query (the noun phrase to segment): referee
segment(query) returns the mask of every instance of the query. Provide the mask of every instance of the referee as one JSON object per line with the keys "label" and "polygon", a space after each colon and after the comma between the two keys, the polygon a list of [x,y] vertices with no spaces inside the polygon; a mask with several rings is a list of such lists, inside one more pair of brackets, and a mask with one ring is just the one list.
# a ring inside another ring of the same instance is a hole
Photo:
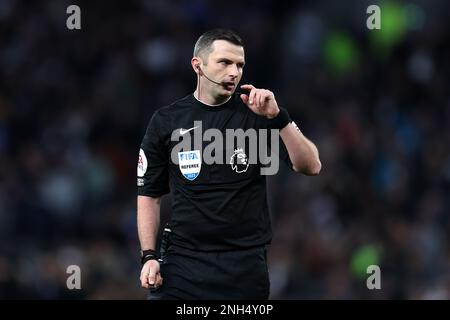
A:
{"label": "referee", "polygon": [[[245,63],[244,48],[241,38],[231,30],[215,29],[202,34],[194,46],[194,55],[191,61],[192,67],[197,76],[197,86],[195,92],[155,112],[148,126],[139,151],[138,174],[137,220],[141,251],[141,261],[143,265],[140,277],[142,287],[149,289],[148,299],[268,299],[270,288],[266,256],[266,248],[272,237],[266,190],[266,177],[260,173],[261,163],[251,164],[248,160],[248,146],[234,145],[234,158],[224,159],[223,163],[205,164],[202,159],[203,151],[193,149],[178,153],[179,163],[174,162],[171,154],[178,141],[172,141],[172,134],[176,132],[183,136],[189,135],[194,136],[196,130],[217,129],[225,134],[227,129],[267,129],[278,129],[280,139],[278,157],[295,171],[308,175],[319,175],[321,164],[316,146],[302,134],[285,109],[279,107],[272,92],[249,84],[239,86],[246,93],[236,94],[236,89],[241,79]],[[160,221],[161,196],[172,191],[172,216],[169,227],[164,233],[164,256],[160,257],[156,247]],[[202,142],[201,149],[206,147],[208,142]]]}

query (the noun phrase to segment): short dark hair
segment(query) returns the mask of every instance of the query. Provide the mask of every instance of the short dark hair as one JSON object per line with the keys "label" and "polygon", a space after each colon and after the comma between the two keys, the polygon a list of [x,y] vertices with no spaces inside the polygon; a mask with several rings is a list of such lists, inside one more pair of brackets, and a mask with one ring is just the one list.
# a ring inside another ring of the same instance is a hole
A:
{"label": "short dark hair", "polygon": [[212,45],[215,40],[225,40],[233,44],[244,47],[243,42],[239,35],[233,31],[228,29],[222,29],[213,29],[206,32],[199,37],[194,47],[193,55],[198,56],[204,53],[210,53]]}

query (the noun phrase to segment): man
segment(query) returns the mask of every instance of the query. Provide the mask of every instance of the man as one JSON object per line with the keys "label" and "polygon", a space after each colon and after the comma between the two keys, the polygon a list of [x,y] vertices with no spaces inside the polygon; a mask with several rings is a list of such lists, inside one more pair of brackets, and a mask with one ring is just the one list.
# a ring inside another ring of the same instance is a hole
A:
{"label": "man", "polygon": [[[197,75],[197,87],[194,93],[156,111],[149,124],[141,145],[138,167],[138,231],[141,245],[143,265],[140,278],[142,287],[150,289],[149,299],[269,299],[269,283],[266,256],[266,246],[271,240],[271,228],[266,195],[266,178],[261,172],[262,163],[252,163],[248,145],[235,145],[231,148],[223,148],[225,153],[232,153],[221,163],[206,164],[207,144],[203,139],[198,151],[194,147],[175,152],[179,141],[174,141],[173,137],[186,138],[197,135],[201,129],[214,129],[224,133],[229,129],[257,130],[279,130],[280,144],[279,157],[295,171],[308,175],[318,175],[321,169],[317,148],[301,132],[291,120],[286,110],[279,107],[271,90],[258,89],[249,83],[239,87],[247,92],[238,95],[235,91],[241,79],[245,62],[243,43],[239,36],[230,30],[216,29],[204,33],[197,41],[191,62],[193,70]],[[172,218],[170,224],[170,246],[165,248],[166,254],[160,259],[156,246],[159,227],[161,196],[168,192],[172,192]]]}

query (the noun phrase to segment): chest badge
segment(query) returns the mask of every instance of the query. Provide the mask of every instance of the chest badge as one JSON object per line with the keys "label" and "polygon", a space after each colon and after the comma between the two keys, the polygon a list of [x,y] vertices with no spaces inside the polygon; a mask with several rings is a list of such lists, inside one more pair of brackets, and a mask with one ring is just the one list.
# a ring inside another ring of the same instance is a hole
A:
{"label": "chest badge", "polygon": [[199,150],[194,150],[192,151],[178,152],[178,161],[179,167],[181,172],[185,178],[191,181],[195,180],[198,176],[200,172],[201,168],[201,155]]}
{"label": "chest badge", "polygon": [[249,164],[247,156],[243,150],[242,148],[239,148],[234,150],[234,154],[232,155],[230,159],[230,163],[231,167],[235,172],[240,173],[246,172],[249,166]]}

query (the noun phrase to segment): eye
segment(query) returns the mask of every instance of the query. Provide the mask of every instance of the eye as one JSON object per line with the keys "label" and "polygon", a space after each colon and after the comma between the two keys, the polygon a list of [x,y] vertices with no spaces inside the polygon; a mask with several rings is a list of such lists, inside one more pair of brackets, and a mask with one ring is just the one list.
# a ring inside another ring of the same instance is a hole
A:
{"label": "eye", "polygon": [[232,62],[228,60],[224,59],[225,60],[220,60],[219,63],[226,66],[227,65],[233,64],[232,63]]}

